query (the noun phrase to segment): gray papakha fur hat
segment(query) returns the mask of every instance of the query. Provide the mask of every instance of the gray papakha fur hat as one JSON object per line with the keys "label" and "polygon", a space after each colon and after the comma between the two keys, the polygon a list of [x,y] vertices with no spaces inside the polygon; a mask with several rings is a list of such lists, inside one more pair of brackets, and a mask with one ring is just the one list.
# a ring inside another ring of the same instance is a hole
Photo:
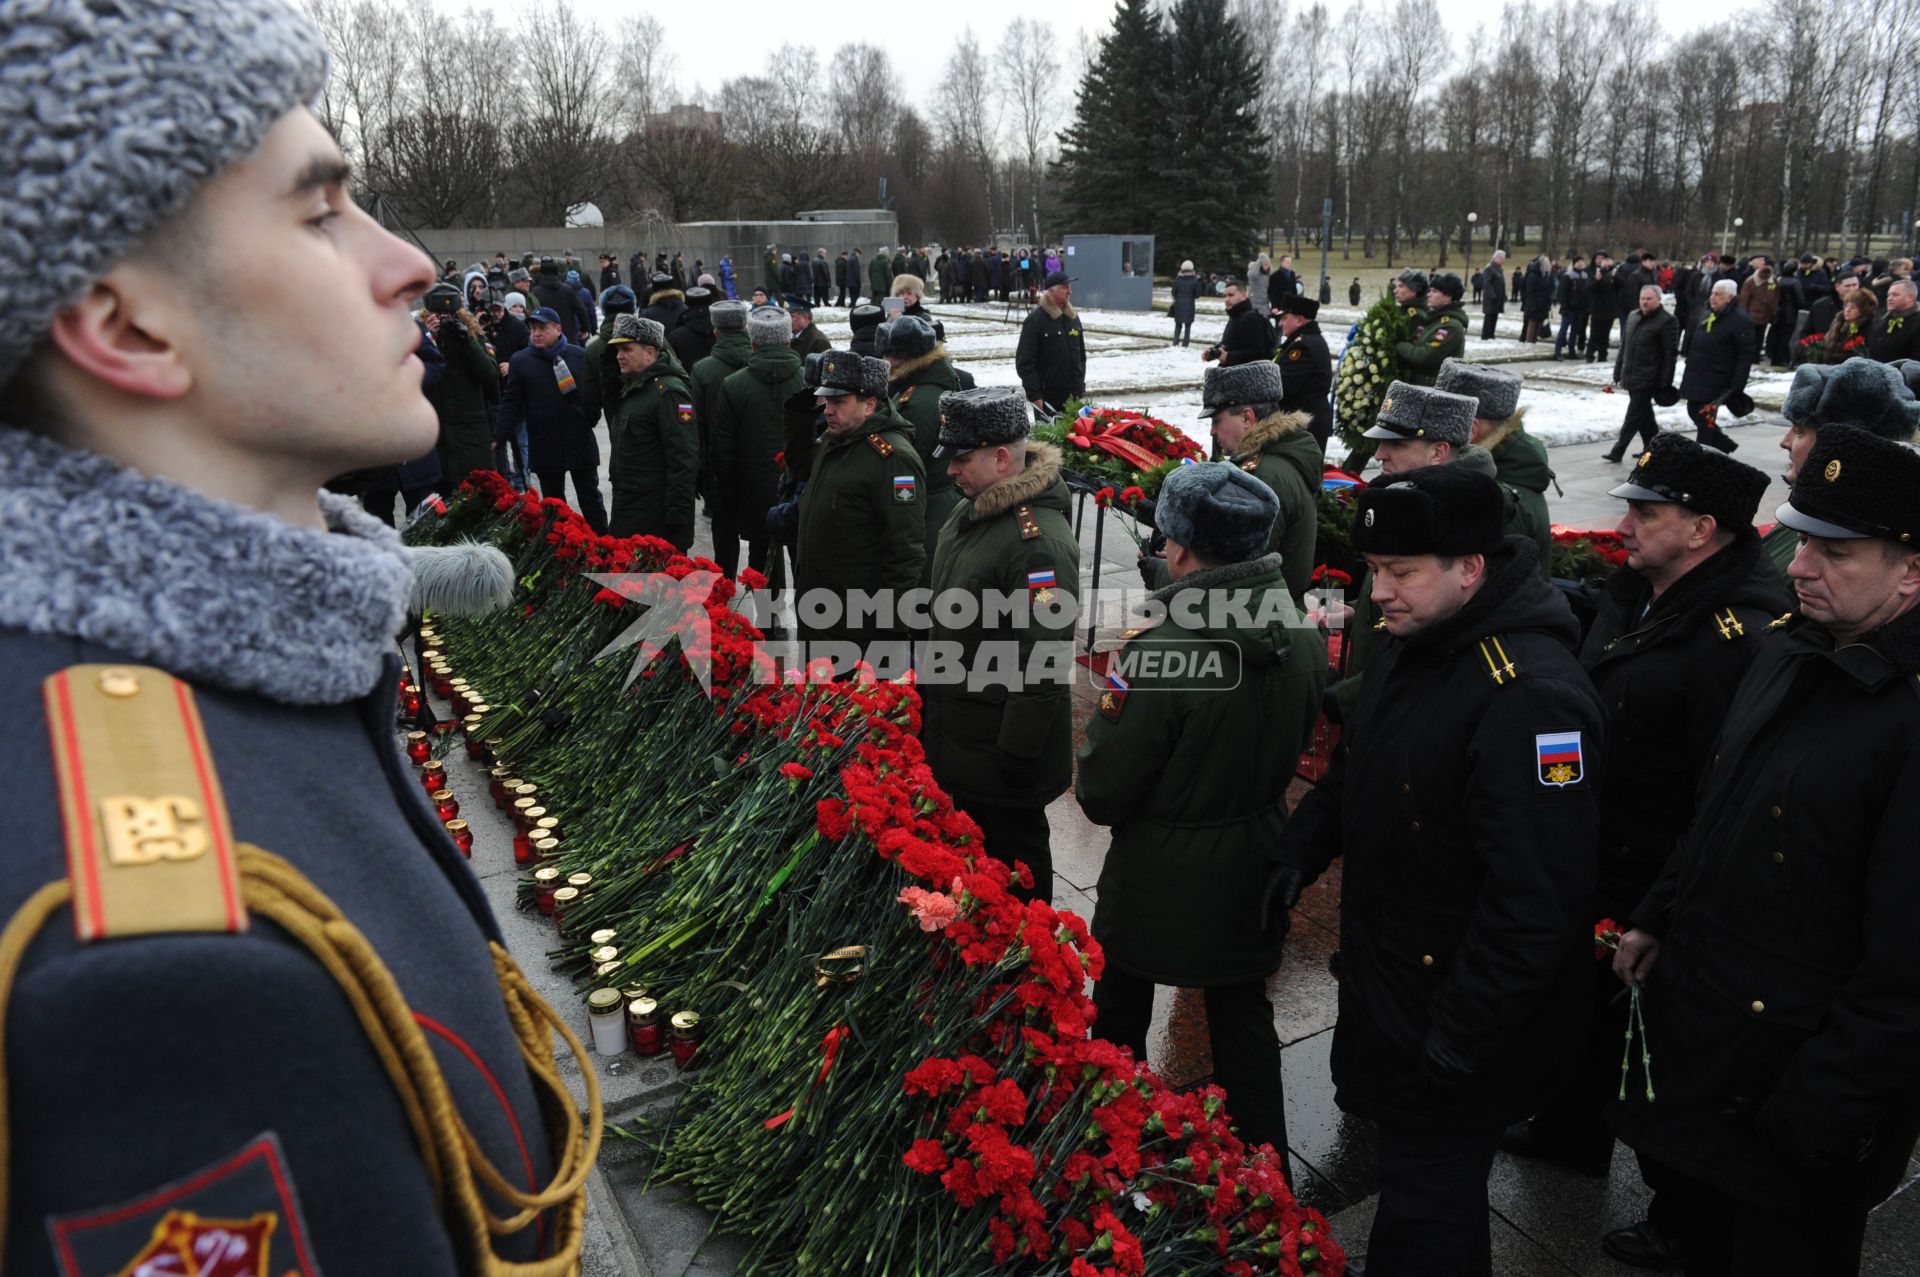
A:
{"label": "gray papakha fur hat", "polygon": [[747,316],[746,328],[751,344],[757,347],[787,345],[791,344],[792,334],[791,323],[788,312],[778,307],[766,305],[754,308]]}
{"label": "gray papakha fur hat", "polygon": [[1018,388],[1002,386],[953,391],[943,394],[939,402],[940,424],[937,446],[933,450],[934,459],[945,459],[977,448],[1011,444],[1027,437],[1031,426],[1031,408]]}
{"label": "gray papakha fur hat", "polygon": [[1458,447],[1470,441],[1473,421],[1479,406],[1477,400],[1466,396],[1396,381],[1389,385],[1375,425],[1364,432],[1364,437],[1376,439],[1417,439],[1433,443],[1446,442]]}
{"label": "gray papakha fur hat", "polygon": [[1245,407],[1262,404],[1277,404],[1283,396],[1282,377],[1278,365],[1265,361],[1207,369],[1204,379],[1202,419],[1209,418],[1220,409]]}
{"label": "gray papakha fur hat", "polygon": [[1223,565],[1255,559],[1266,553],[1279,511],[1278,499],[1267,485],[1233,465],[1210,462],[1178,467],[1167,474],[1158,493],[1154,513],[1155,525],[1166,537],[1212,565]]}
{"label": "gray papakha fur hat", "polygon": [[749,308],[747,303],[731,300],[715,302],[709,309],[710,321],[716,332],[741,332],[745,331]]}
{"label": "gray papakha fur hat", "polygon": [[1472,363],[1457,357],[1450,357],[1443,361],[1435,381],[1435,389],[1476,399],[1479,405],[1476,417],[1503,423],[1516,412],[1523,383],[1521,377],[1505,369]]}
{"label": "gray papakha fur hat", "polygon": [[282,0],[0,0],[0,171],[7,175],[0,197],[0,259],[13,264],[0,291],[0,383],[9,378],[47,330],[53,318],[223,170],[256,151],[271,128],[294,109],[317,99],[326,81],[330,56],[321,34],[307,18]]}
{"label": "gray papakha fur hat", "polygon": [[1881,437],[1902,441],[1911,440],[1920,421],[1920,404],[1899,369],[1862,357],[1853,357],[1837,365],[1806,364],[1797,369],[1782,408],[1782,415],[1794,426],[1852,425]]}

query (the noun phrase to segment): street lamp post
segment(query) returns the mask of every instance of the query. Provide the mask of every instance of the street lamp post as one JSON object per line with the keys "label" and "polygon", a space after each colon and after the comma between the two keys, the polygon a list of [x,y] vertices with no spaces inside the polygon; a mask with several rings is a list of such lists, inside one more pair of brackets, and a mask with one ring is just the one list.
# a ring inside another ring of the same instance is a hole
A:
{"label": "street lamp post", "polygon": [[1470,210],[1467,214],[1468,231],[1467,235],[1466,256],[1469,260],[1467,264],[1471,266],[1472,246],[1474,233],[1477,220],[1477,212]]}
{"label": "street lamp post", "polygon": [[1744,244],[1744,238],[1740,231],[1744,224],[1744,219],[1741,217],[1735,217],[1733,221],[1733,225],[1736,237],[1736,248],[1741,248]]}

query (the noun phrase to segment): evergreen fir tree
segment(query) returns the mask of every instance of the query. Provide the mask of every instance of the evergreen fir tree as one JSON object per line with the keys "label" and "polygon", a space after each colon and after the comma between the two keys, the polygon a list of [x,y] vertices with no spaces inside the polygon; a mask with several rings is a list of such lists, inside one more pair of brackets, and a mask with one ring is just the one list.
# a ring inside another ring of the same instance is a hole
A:
{"label": "evergreen fir tree", "polygon": [[1155,190],[1153,223],[1145,228],[1156,234],[1156,258],[1173,261],[1190,256],[1200,268],[1240,273],[1258,236],[1267,177],[1267,139],[1255,103],[1260,73],[1241,22],[1227,12],[1226,0],[1178,0],[1168,18],[1165,53],[1150,83],[1157,87],[1158,110],[1144,110],[1136,103],[1133,114],[1149,121],[1156,143],[1150,150],[1149,166]]}
{"label": "evergreen fir tree", "polygon": [[1158,131],[1156,86],[1166,77],[1167,40],[1150,0],[1121,0],[1111,32],[1101,38],[1098,51],[1079,86],[1073,124],[1060,133],[1061,155],[1055,166],[1072,230],[1087,233],[1153,232],[1160,212],[1158,199],[1166,189],[1153,172]]}

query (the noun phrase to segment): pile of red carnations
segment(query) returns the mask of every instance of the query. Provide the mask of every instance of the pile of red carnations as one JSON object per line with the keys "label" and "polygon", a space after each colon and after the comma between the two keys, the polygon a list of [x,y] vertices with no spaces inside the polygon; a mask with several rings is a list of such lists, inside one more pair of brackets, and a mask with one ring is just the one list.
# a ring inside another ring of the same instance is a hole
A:
{"label": "pile of red carnations", "polygon": [[[918,738],[919,701],[910,685],[776,671],[734,603],[734,586],[660,541],[596,538],[565,506],[515,494],[494,476],[479,476],[408,532],[414,541],[487,540],[509,553],[520,581],[516,606],[496,616],[438,620],[440,648],[489,709],[472,727],[502,769],[535,784],[560,833],[547,868],[588,881],[569,912],[558,958],[589,989],[612,986],[700,1014],[699,1060],[669,1118],[622,1131],[655,1147],[655,1176],[687,1184],[725,1230],[751,1239],[743,1273],[963,1275],[1342,1274],[1346,1261],[1319,1214],[1294,1202],[1274,1149],[1246,1147],[1233,1131],[1222,1091],[1175,1092],[1125,1051],[1089,1035],[1102,956],[1082,919],[1010,892],[1029,872],[984,855],[977,826],[935,784]],[[631,596],[585,579],[606,572],[659,572],[687,586],[686,604],[709,618],[698,640],[674,642],[635,674],[631,650],[595,660],[636,618]],[[710,662],[711,696],[692,674]],[[531,879],[521,899],[540,907]]]}

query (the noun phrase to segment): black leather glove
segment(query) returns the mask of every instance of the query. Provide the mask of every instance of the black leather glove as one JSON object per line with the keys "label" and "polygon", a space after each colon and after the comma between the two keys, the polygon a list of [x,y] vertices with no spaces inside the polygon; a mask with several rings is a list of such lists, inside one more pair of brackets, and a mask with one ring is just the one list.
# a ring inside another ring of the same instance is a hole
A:
{"label": "black leather glove", "polygon": [[1294,865],[1281,864],[1272,869],[1260,903],[1259,924],[1262,933],[1283,936],[1290,926],[1289,912],[1297,904],[1306,884],[1301,870]]}
{"label": "black leather glove", "polygon": [[1426,1036],[1418,1068],[1421,1082],[1437,1095],[1455,1094],[1466,1088],[1475,1078],[1476,1070],[1472,1063],[1465,1059],[1437,1029],[1430,1029]]}

